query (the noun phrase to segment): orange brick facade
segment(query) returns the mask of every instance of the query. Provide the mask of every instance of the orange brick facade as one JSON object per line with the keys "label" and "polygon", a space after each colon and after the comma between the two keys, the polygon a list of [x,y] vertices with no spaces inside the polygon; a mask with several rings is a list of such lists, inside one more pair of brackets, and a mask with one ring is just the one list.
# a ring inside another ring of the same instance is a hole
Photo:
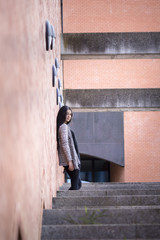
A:
{"label": "orange brick facade", "polygon": [[159,148],[160,140],[160,112],[127,112],[124,116],[124,123],[125,129],[124,127],[125,150],[125,181],[129,182],[135,181],[144,182],[148,181],[149,182],[160,181],[160,146]]}
{"label": "orange brick facade", "polygon": [[[41,239],[41,229],[43,208],[52,208],[52,197],[55,196],[57,190],[64,180],[62,169],[58,167],[56,151],[56,118],[58,107],[56,104],[56,89],[52,87],[52,65],[56,56],[60,60],[60,34],[61,30],[60,1],[31,1],[19,0],[15,2],[9,1],[1,1],[0,27],[1,31],[0,44],[0,56],[1,54],[0,66],[0,159],[0,240],[15,240],[19,239],[28,240],[36,240]],[[54,50],[47,52],[45,44],[45,21],[48,20],[53,24],[57,36]],[[61,78],[61,70],[59,74]]]}
{"label": "orange brick facade", "polygon": [[160,125],[160,112],[124,112],[124,134],[125,146],[124,150],[125,154],[125,168],[120,167],[115,165],[116,164],[111,164],[111,181],[138,182],[156,182],[160,180],[160,158],[159,160],[160,153],[160,149],[159,145],[160,141],[160,131],[159,133]]}
{"label": "orange brick facade", "polygon": [[160,59],[127,59],[109,60],[105,60],[101,59],[99,60],[68,60],[64,61],[64,87],[67,89],[91,89],[89,88],[95,89],[100,88],[98,89],[109,88],[159,88],[160,86],[159,76],[160,76]]}
{"label": "orange brick facade", "polygon": [[159,0],[97,0],[68,0],[63,0],[63,7],[64,9],[63,14],[64,18],[63,27],[64,25],[63,31],[66,33],[97,32],[158,32],[160,24],[160,4]]}
{"label": "orange brick facade", "polygon": [[[63,33],[70,33],[105,32],[160,32],[160,0],[92,0],[94,1],[86,0],[63,0]],[[160,83],[159,79],[160,73],[160,59],[106,59],[64,60],[64,89],[95,89],[146,88],[160,88]],[[159,146],[160,140],[160,112],[149,112],[147,109],[143,112],[124,112],[124,140],[125,166],[124,168],[111,163],[111,181],[132,182],[140,181],[144,182],[151,181],[160,181],[160,150]]]}

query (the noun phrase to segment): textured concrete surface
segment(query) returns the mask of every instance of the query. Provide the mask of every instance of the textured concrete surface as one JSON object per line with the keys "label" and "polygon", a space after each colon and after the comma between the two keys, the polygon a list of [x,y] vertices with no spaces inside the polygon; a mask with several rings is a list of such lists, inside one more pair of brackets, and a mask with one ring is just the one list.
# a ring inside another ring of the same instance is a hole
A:
{"label": "textured concrete surface", "polygon": [[75,239],[79,238],[82,239],[87,237],[88,239],[101,238],[116,238],[116,236],[119,238],[126,239],[124,238],[131,239],[135,239],[139,238],[143,239],[152,238],[156,238],[158,239],[160,235],[160,224],[155,225],[147,224],[133,224],[135,225],[123,224],[116,225],[108,224],[110,225],[105,224],[107,225],[85,225],[81,225],[75,226],[71,225],[61,226],[52,225],[44,226],[42,228],[42,239],[61,239],[65,237],[67,239]]}
{"label": "textured concrete surface", "polygon": [[[142,206],[140,209],[140,207],[136,209],[136,208],[127,207],[121,208],[113,207],[107,208],[103,208],[99,207],[92,209],[88,208],[88,213],[89,215],[93,214],[94,211],[96,215],[97,214],[101,213],[105,216],[100,217],[96,219],[96,222],[102,224],[137,224],[135,223],[144,224],[149,224],[156,223],[160,222],[160,206],[155,207],[157,208],[151,209],[148,205],[146,208]],[[82,224],[84,215],[85,215],[85,209],[73,209],[71,212],[70,209],[60,209],[56,210],[54,209],[52,210],[44,210],[43,215],[43,225],[59,225],[74,224],[69,221],[69,217],[71,217],[73,221],[73,222],[77,223]]]}
{"label": "textured concrete surface", "polygon": [[98,197],[70,197],[68,200],[68,197],[61,197],[53,198],[53,208],[61,208],[65,209],[66,207],[71,208],[75,206],[83,207],[86,206],[97,206],[101,207],[110,206],[140,206],[157,205],[157,207],[160,203],[160,196],[154,195],[155,196],[150,195],[146,196],[142,195],[144,196],[137,195],[139,196],[133,195],[135,196],[118,196]]}
{"label": "textured concrete surface", "polygon": [[[119,183],[113,182],[115,183],[109,182],[111,183],[83,183],[83,189],[81,190],[97,190],[105,190],[103,191],[112,190],[146,190],[159,190],[160,188],[160,184],[159,182],[155,183],[157,182],[146,183],[148,182],[141,183],[137,182],[131,183],[117,182]],[[70,183],[69,183],[62,184],[64,185],[60,187],[60,190],[68,190],[70,186]]]}
{"label": "textured concrete surface", "polygon": [[[160,183],[156,182],[154,183],[83,183],[81,190],[77,191],[69,191],[63,190],[63,195],[59,195],[59,197],[53,199],[53,210],[44,210],[43,215],[42,240],[61,239],[122,239],[160,239],[160,198],[159,200]],[[107,191],[113,191],[113,196],[108,197],[108,198],[101,195],[97,196],[100,191],[105,193]],[[60,191],[69,187],[68,182],[62,186]],[[125,195],[119,195],[118,191],[125,191]],[[136,195],[137,191],[140,194],[143,190],[143,195]],[[96,216],[94,221],[92,216]],[[133,186],[137,188],[133,190]],[[154,190],[158,192],[153,192]]]}
{"label": "textured concrete surface", "polygon": [[152,55],[152,59],[154,54],[160,58],[160,49],[159,45],[160,37],[160,32],[132,33],[121,33],[65,33],[62,35],[61,52],[62,58],[69,59],[71,55],[74,60],[73,55],[76,59],[79,54],[81,58],[88,58],[88,55],[95,57],[96,59],[97,55],[102,57],[106,56],[109,58],[117,58],[117,54],[123,58],[127,58],[130,54],[130,58],[135,58],[135,55],[143,55],[142,58],[146,58],[147,55]]}
{"label": "textured concrete surface", "polygon": [[96,107],[103,108],[160,108],[160,88],[156,89],[153,88],[149,89],[74,89],[72,90],[68,89],[64,90],[64,96],[66,104],[73,108],[98,108]]}
{"label": "textured concrete surface", "polygon": [[83,196],[105,196],[122,195],[160,195],[160,189],[155,190],[147,189],[117,189],[103,190],[105,189],[99,190],[101,189],[97,190],[84,190],[84,187],[83,190],[78,191],[78,192],[73,190],[73,191],[64,190],[60,190],[57,192],[57,196],[59,197],[76,196],[74,197]]}

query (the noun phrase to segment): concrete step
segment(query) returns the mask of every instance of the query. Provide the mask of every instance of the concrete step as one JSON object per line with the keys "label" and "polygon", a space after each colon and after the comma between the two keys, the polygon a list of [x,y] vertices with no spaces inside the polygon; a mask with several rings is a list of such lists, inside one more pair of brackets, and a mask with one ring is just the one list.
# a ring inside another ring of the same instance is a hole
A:
{"label": "concrete step", "polygon": [[92,208],[87,208],[87,212],[83,209],[77,209],[69,210],[71,209],[63,210],[65,209],[44,210],[43,215],[43,225],[51,225],[80,224],[89,223],[112,224],[153,224],[160,223],[160,206],[155,208],[146,207],[142,207],[136,208],[130,207],[116,208],[118,207],[106,208],[98,208],[90,209]]}
{"label": "concrete step", "polygon": [[152,224],[123,224],[115,225],[117,224],[112,224],[108,225],[106,224],[104,225],[47,225],[43,225],[42,228],[42,240],[50,239],[109,239],[107,238],[114,239],[138,239],[136,238],[143,239],[160,239],[160,224],[150,225]]}
{"label": "concrete step", "polygon": [[96,207],[96,206],[100,207],[109,206],[145,206],[156,205],[160,205],[160,195],[146,195],[148,196],[142,195],[136,195],[132,196],[120,195],[120,196],[94,197],[59,197],[53,198],[52,203],[53,208],[60,208],[62,209],[69,208],[93,206]]}
{"label": "concrete step", "polygon": [[160,195],[160,189],[154,189],[156,190],[150,189],[116,189],[110,189],[106,190],[101,189],[103,190],[84,190],[76,191],[74,190],[70,191],[66,190],[62,190],[57,192],[57,196],[59,197],[63,196],[62,197],[80,196],[105,196],[128,195]]}
{"label": "concrete step", "polygon": [[53,210],[44,210],[43,217],[43,222],[41,240],[53,240],[55,239],[64,240],[82,239],[85,240],[89,239],[98,240],[134,240],[142,239],[149,240],[160,240],[160,183],[88,183],[84,183],[80,191],[68,191],[70,184],[67,183],[63,185],[57,194],[58,198],[53,198]]}
{"label": "concrete step", "polygon": [[[102,190],[107,189],[105,190],[112,189],[143,189],[148,190],[146,189],[156,190],[160,190],[160,183],[156,183],[158,182],[154,183],[84,183],[82,184],[82,188],[78,191],[89,190]],[[65,183],[64,185],[60,187],[60,190],[68,190],[70,187],[70,183]]]}

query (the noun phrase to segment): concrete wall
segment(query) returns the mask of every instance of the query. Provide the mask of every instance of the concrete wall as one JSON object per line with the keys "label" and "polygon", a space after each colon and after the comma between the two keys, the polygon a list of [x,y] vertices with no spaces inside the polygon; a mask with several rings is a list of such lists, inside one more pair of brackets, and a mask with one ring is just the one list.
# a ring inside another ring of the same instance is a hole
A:
{"label": "concrete wall", "polygon": [[[0,6],[1,11],[0,18],[0,84],[0,178],[0,239],[7,240],[15,240],[19,239],[28,240],[36,240],[40,239],[41,231],[41,221],[43,208],[52,208],[52,196],[55,196],[57,188],[63,181],[63,176],[62,169],[58,167],[56,148],[56,116],[58,109],[56,102],[56,90],[52,86],[52,65],[56,56],[60,60],[60,33],[61,29],[60,16],[60,1],[56,0],[52,1],[32,1],[19,0],[17,1],[1,1]],[[47,19],[53,24],[57,36],[55,49],[47,52],[45,46],[45,22]]]}
{"label": "concrete wall", "polygon": [[[137,102],[143,97],[136,94],[140,91],[144,91],[148,94],[143,98],[144,102],[152,101],[150,97],[151,92],[158,91],[158,94],[152,98],[157,100],[159,105],[159,75],[160,65],[159,57],[159,47],[156,47],[157,57],[147,55],[144,60],[132,55],[129,60],[127,55],[121,59],[99,59],[93,54],[92,59],[84,54],[86,56],[81,60],[74,56],[68,60],[64,60],[64,81],[65,93],[70,92],[73,97],[69,99],[67,103],[71,105],[76,112],[84,112],[88,111],[97,112],[102,111],[100,108],[102,104],[96,105],[103,96],[108,100],[108,92],[112,92],[110,101],[106,101],[103,107],[103,111],[110,111],[109,105],[112,99],[117,98],[117,103],[122,92],[126,90],[125,99],[123,107],[125,108],[128,105],[127,94],[130,99],[131,94],[128,95],[129,91],[139,98]],[[92,0],[94,1],[63,0],[63,31],[65,34],[72,33],[76,35],[75,33],[127,33],[131,36],[138,32],[143,35],[146,32],[156,32],[159,37],[160,14],[159,16],[160,6],[160,0],[114,0]],[[147,109],[153,105],[147,106],[145,103],[140,110],[138,105],[134,106],[129,104],[127,111],[122,108],[121,104],[113,104],[112,111],[124,111],[124,137],[125,167],[123,168],[111,163],[111,181],[160,181],[159,169],[160,165],[160,158],[158,146],[160,133],[159,110],[159,106],[155,109]],[[92,94],[93,100],[90,105],[85,105]],[[116,92],[118,97],[116,98],[113,92]],[[127,50],[124,45],[124,53]],[[102,93],[98,97],[97,92]],[[135,97],[130,103],[134,103]],[[81,94],[77,95],[78,90]]]}
{"label": "concrete wall", "polygon": [[63,34],[62,39],[61,49],[62,59],[72,59],[76,58],[79,59],[91,58],[89,59],[96,58],[105,58],[110,59],[121,58],[125,59],[134,58],[148,58],[148,54],[150,58],[159,58],[160,50],[159,44],[160,38],[160,32],[144,32],[138,33],[136,32],[124,33],[69,33]]}
{"label": "concrete wall", "polygon": [[124,127],[123,118],[123,113],[121,112],[75,112],[73,119],[71,123],[71,127],[74,131],[77,137],[78,144],[80,153],[107,160],[115,163],[121,166],[124,166],[124,132],[123,125]]}
{"label": "concrete wall", "polygon": [[151,108],[149,109],[159,110],[160,106],[160,89],[155,88],[153,89],[91,89],[83,90],[85,89],[65,90],[64,92],[64,96],[67,104],[74,108],[102,108],[100,109],[109,108],[107,109],[115,108],[123,110],[122,109],[124,108],[128,110],[132,108],[143,109],[143,110],[147,109]]}

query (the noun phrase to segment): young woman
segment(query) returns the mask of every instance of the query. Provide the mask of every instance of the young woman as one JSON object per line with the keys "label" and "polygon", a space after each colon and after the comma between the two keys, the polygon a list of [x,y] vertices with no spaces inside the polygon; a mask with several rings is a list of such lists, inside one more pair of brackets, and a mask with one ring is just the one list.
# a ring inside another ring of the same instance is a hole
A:
{"label": "young woman", "polygon": [[74,134],[71,130],[68,125],[71,121],[73,115],[72,112],[71,108],[67,106],[63,106],[59,111],[57,117],[57,144],[58,148],[59,164],[60,166],[64,166],[65,171],[67,172],[71,179],[71,186],[68,190],[78,190],[81,188],[80,171],[80,156],[79,154],[77,142]]}

